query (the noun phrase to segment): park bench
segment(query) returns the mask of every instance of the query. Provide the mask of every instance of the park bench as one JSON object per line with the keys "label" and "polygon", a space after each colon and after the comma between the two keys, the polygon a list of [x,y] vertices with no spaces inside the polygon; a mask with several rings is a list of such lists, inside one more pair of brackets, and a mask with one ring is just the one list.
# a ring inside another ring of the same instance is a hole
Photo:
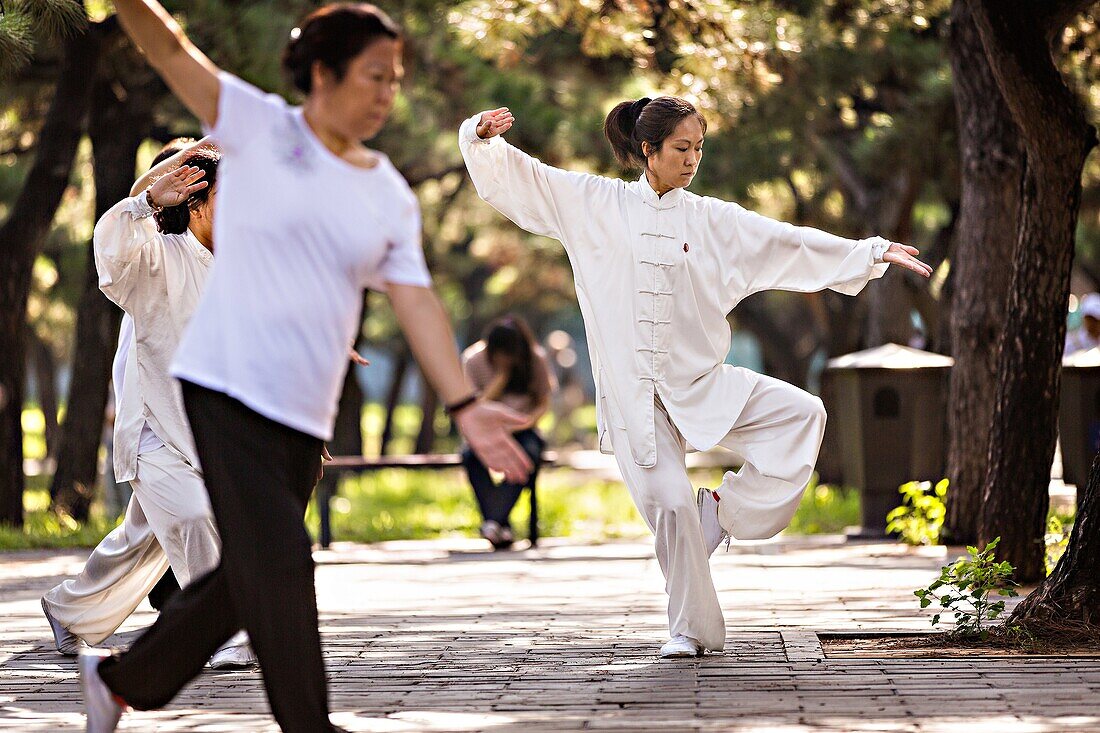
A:
{"label": "park bench", "polygon": [[[352,456],[334,456],[332,461],[325,463],[325,476],[317,487],[317,503],[320,522],[320,543],[322,548],[328,548],[332,542],[331,525],[331,503],[340,477],[349,474],[360,474],[393,468],[416,470],[441,470],[462,467],[461,454],[440,454],[388,455],[374,457]],[[530,513],[529,526],[529,540],[532,546],[537,545],[539,536],[536,486],[532,485],[529,490]],[[552,466],[559,460],[555,451],[543,451],[542,466]]]}

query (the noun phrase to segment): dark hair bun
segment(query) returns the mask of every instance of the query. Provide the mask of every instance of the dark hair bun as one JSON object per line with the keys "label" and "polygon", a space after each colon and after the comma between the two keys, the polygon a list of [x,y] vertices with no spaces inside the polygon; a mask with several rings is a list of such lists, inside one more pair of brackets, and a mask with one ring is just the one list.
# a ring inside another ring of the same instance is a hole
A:
{"label": "dark hair bun", "polygon": [[190,209],[186,202],[179,205],[165,208],[155,213],[154,217],[158,230],[163,234],[183,234],[187,229],[190,222]]}
{"label": "dark hair bun", "polygon": [[333,73],[338,81],[343,79],[350,61],[375,41],[382,38],[397,39],[401,37],[400,27],[383,11],[370,3],[344,3],[327,5],[311,12],[292,32],[282,58],[282,65],[296,89],[306,94],[312,92],[312,72],[315,62],[320,62]]}

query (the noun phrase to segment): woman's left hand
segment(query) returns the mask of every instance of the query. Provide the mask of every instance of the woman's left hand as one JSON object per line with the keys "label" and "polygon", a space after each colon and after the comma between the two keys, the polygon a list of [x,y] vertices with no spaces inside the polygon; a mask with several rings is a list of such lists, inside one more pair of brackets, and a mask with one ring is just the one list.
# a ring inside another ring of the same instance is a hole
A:
{"label": "woman's left hand", "polygon": [[354,348],[350,348],[348,354],[351,361],[360,366],[369,366],[371,362],[359,354]]}
{"label": "woman's left hand", "polygon": [[895,264],[910,270],[926,278],[931,277],[933,270],[929,265],[916,258],[919,253],[918,248],[892,242],[882,257],[883,262]]}

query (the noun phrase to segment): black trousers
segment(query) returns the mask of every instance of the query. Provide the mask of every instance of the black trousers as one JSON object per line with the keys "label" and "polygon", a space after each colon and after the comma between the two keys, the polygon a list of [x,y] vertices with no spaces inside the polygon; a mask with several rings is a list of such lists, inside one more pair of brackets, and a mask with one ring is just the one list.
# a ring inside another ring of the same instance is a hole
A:
{"label": "black trousers", "polygon": [[462,460],[484,519],[498,522],[501,526],[510,527],[510,514],[524,489],[534,486],[539,471],[541,456],[546,442],[533,428],[515,433],[513,436],[534,463],[534,468],[526,481],[522,483],[503,482],[498,485],[494,482],[487,468],[468,447],[462,452]]}
{"label": "black trousers", "polygon": [[223,546],[219,567],[174,595],[154,625],[127,652],[102,662],[99,675],[112,691],[136,709],[162,708],[200,671],[213,652],[240,628],[247,630],[261,666],[267,695],[274,717],[286,733],[316,733],[336,730],[329,722],[326,679],[321,654],[310,539],[303,524],[303,515],[318,475],[322,441],[265,418],[227,395],[183,382],[183,396]]}

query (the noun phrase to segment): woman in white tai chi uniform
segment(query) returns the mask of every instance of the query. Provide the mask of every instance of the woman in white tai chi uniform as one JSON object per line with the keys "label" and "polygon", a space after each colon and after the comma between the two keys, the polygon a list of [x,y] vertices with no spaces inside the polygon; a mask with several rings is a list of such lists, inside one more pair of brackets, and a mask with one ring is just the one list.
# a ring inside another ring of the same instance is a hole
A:
{"label": "woman in white tai chi uniform", "polygon": [[[620,163],[644,171],[635,182],[559,170],[523,153],[500,137],[515,121],[506,107],[476,115],[461,125],[460,148],[480,197],[529,232],[561,240],[571,263],[596,377],[600,449],[613,452],[633,499],[656,538],[656,554],[666,579],[671,640],[662,647],[661,656],[690,656],[724,648],[724,622],[707,560],[727,534],[740,539],[770,538],[787,525],[810,478],[824,431],[825,413],[820,399],[781,381],[724,363],[732,337],[725,317],[743,297],[768,288],[808,292],[827,288],[853,295],[894,262],[927,277],[931,269],[914,258],[918,250],[876,237],[857,241],[765,218],[736,204],[686,192],[700,162],[706,121],[689,102],[668,96],[620,103],[607,117],[604,130]],[[741,471],[727,473],[718,489],[693,493],[685,466],[685,451],[707,449],[721,444],[744,460]]]}
{"label": "woman in white tai chi uniform", "polygon": [[[115,471],[117,479],[130,481],[134,491],[122,523],[95,548],[80,575],[56,586],[42,598],[42,607],[54,634],[56,648],[63,654],[76,655],[82,643],[97,645],[112,634],[147,595],[170,565],[182,587],[216,567],[220,544],[177,382],[167,368],[201,294],[212,264],[212,226],[218,159],[216,148],[195,144],[155,166],[135,186],[134,195],[118,203],[99,220],[94,231],[94,252],[101,290],[125,311],[113,373],[117,398],[115,430]],[[244,666],[256,662],[243,633],[228,642],[210,659],[212,667]]]}
{"label": "woman in white tai chi uniform", "polygon": [[177,593],[151,628],[120,656],[82,650],[79,670],[90,732],[114,731],[125,705],[147,710],[164,706],[202,668],[207,656],[243,626],[257,652],[273,716],[285,732],[318,733],[331,729],[318,623],[310,540],[302,516],[316,480],[323,440],[329,439],[347,366],[346,351],[358,329],[364,287],[386,292],[420,366],[472,448],[488,466],[517,481],[527,476],[533,464],[511,436],[527,419],[505,407],[479,401],[466,382],[446,313],[432,289],[421,246],[419,208],[414,194],[386,156],[361,144],[382,130],[402,78],[400,30],[384,13],[367,4],[330,4],[313,11],[292,34],[282,63],[306,102],[297,108],[222,71],[190,43],[177,23],[155,0],[115,0],[120,23],[177,96],[209,128],[222,151],[215,235],[219,252],[206,289],[173,361],[223,544],[217,569]]}

